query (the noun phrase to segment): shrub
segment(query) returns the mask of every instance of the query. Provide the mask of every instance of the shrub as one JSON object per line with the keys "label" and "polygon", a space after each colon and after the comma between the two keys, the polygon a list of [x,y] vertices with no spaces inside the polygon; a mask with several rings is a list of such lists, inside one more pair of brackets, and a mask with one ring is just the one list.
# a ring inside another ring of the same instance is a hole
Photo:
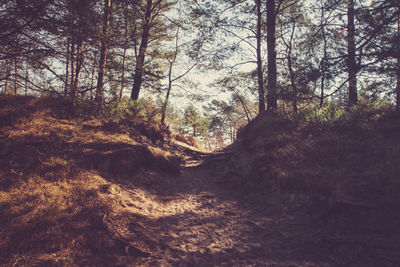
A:
{"label": "shrub", "polygon": [[311,111],[307,111],[304,117],[305,121],[313,126],[317,127],[315,128],[320,128],[331,127],[338,122],[344,119],[346,112],[345,110],[336,105],[330,103],[321,108]]}
{"label": "shrub", "polygon": [[124,98],[119,101],[120,100],[114,100],[112,101],[104,107],[104,114],[105,118],[110,120],[113,122],[118,123],[122,120],[129,118],[137,117],[142,113],[144,109],[144,105],[142,100],[137,100],[137,101],[130,99],[129,99]]}
{"label": "shrub", "polygon": [[120,100],[116,99],[105,105],[103,113],[106,119],[108,119],[118,124],[122,120],[133,118],[139,118],[144,119],[148,121],[153,121],[155,116],[160,115],[160,107],[159,109],[151,98],[135,100],[124,98]]}

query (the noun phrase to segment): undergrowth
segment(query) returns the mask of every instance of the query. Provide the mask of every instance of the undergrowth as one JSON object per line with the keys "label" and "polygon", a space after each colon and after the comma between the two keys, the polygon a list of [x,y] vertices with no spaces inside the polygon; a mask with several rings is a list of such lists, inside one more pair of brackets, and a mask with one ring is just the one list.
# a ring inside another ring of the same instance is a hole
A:
{"label": "undergrowth", "polygon": [[329,103],[320,108],[303,111],[296,115],[298,120],[300,117],[300,121],[316,129],[322,130],[334,127],[342,127],[351,126],[377,120],[383,116],[393,112],[393,109],[386,103],[362,103],[347,110],[341,106]]}

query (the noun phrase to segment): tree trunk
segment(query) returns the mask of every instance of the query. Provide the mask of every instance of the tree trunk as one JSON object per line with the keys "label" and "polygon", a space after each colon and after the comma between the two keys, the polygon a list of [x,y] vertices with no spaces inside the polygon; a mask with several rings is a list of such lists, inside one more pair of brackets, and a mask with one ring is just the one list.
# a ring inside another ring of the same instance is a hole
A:
{"label": "tree trunk", "polygon": [[296,114],[298,112],[297,103],[297,92],[298,92],[295,80],[293,68],[292,63],[291,52],[291,48],[288,50],[290,51],[288,55],[288,66],[290,77],[291,84],[292,88],[292,104],[293,110]]}
{"label": "tree trunk", "polygon": [[73,92],[71,91],[75,90],[73,88],[74,83],[75,85],[74,79],[75,81],[75,41],[73,38],[72,40],[70,54],[70,63],[71,67],[70,80],[70,93],[72,96]]}
{"label": "tree trunk", "polygon": [[126,54],[127,50],[125,47],[123,51],[122,65],[121,80],[119,96],[119,100],[121,100],[123,95],[123,90],[125,86],[125,70]]}
{"label": "tree trunk", "polygon": [[321,73],[320,102],[320,108],[322,108],[324,103],[325,84],[326,72],[327,49],[327,41],[325,29],[325,20],[324,22],[325,16],[325,9],[323,0],[321,0],[321,21],[320,19],[322,37],[323,41],[323,57],[321,63]]}
{"label": "tree trunk", "polygon": [[29,72],[28,68],[26,68],[25,81],[25,96],[27,96],[28,90],[29,73]]}
{"label": "tree trunk", "polygon": [[240,95],[234,90],[233,92],[235,93],[239,100],[245,113],[248,123],[250,123],[250,122],[252,118],[251,113],[248,108],[244,100],[241,95]]}
{"label": "tree trunk", "polygon": [[91,79],[89,95],[90,100],[93,100],[93,95],[94,83],[95,77],[96,63],[97,59],[96,56],[97,56],[95,52],[94,53],[92,66],[91,75]]}
{"label": "tree trunk", "polygon": [[400,58],[398,55],[397,62],[396,79],[397,79],[396,84],[396,110],[400,111]]}
{"label": "tree trunk", "polygon": [[14,95],[17,95],[18,93],[18,71],[17,60],[17,56],[14,61]]}
{"label": "tree trunk", "polygon": [[68,88],[69,84],[68,85],[69,76],[69,72],[70,50],[70,40],[68,37],[67,42],[67,47],[66,60],[66,64],[65,83],[64,92],[64,96],[67,96],[68,92]]}
{"label": "tree trunk", "polygon": [[180,28],[178,27],[175,37],[175,49],[173,57],[169,62],[168,82],[168,85],[166,97],[162,107],[162,116],[161,121],[162,125],[165,125],[166,110],[167,110],[168,103],[171,89],[172,89],[172,82],[173,84],[172,73],[173,67],[176,61],[178,53],[179,33]]}
{"label": "tree trunk", "polygon": [[293,110],[296,114],[298,112],[297,103],[297,92],[298,92],[295,80],[293,68],[292,63],[292,44],[294,36],[295,30],[296,25],[295,22],[291,22],[293,23],[291,36],[290,39],[288,46],[288,57],[287,59],[288,67],[290,78],[292,90],[292,104]]}
{"label": "tree trunk", "polygon": [[400,111],[400,5],[398,8],[399,15],[397,21],[397,38],[398,36],[397,45],[397,60],[396,79],[396,110],[399,111]]}
{"label": "tree trunk", "polygon": [[267,40],[268,62],[268,75],[267,92],[268,90],[267,99],[267,109],[273,111],[277,109],[277,99],[276,86],[277,80],[276,61],[276,57],[275,44],[276,40],[275,35],[275,26],[276,21],[275,6],[275,0],[267,0]]}
{"label": "tree trunk", "polygon": [[172,76],[172,71],[173,65],[175,62],[177,56],[177,52],[178,46],[177,48],[178,41],[179,27],[178,30],[176,40],[176,48],[174,56],[172,60],[170,63],[168,77],[168,85],[166,97],[162,107],[162,113],[161,124],[164,125],[165,125],[166,112],[168,104],[170,93],[170,92],[172,88],[172,81],[173,83]]}
{"label": "tree trunk", "polygon": [[348,52],[348,57],[347,61],[349,85],[348,90],[348,108],[357,104],[357,69],[355,55],[356,48],[355,47],[355,26],[354,19],[355,15],[354,4],[354,0],[348,0],[347,19],[348,17],[347,34],[347,40],[348,44],[347,48]]}
{"label": "tree trunk", "polygon": [[82,40],[79,40],[79,42],[76,53],[75,64],[75,74],[72,86],[71,95],[72,100],[75,101],[76,95],[77,90],[79,85],[79,76],[81,68],[82,67],[84,58],[83,57],[82,44]]}
{"label": "tree trunk", "polygon": [[104,94],[104,74],[105,68],[108,49],[107,38],[108,29],[110,21],[111,13],[111,0],[104,0],[103,26],[102,27],[101,48],[100,53],[99,66],[97,83],[95,101],[98,105],[102,106],[103,102]]}
{"label": "tree trunk", "polygon": [[161,124],[164,125],[165,125],[166,112],[168,104],[171,88],[172,88],[172,84],[170,74],[169,77],[169,81],[167,91],[166,97],[162,107],[162,113]]}
{"label": "tree trunk", "polygon": [[261,47],[261,39],[262,35],[261,31],[262,21],[261,0],[255,0],[256,5],[257,9],[257,32],[256,36],[257,42],[257,46],[256,51],[257,49],[257,66],[258,84],[259,106],[259,113],[260,113],[265,110],[265,100],[264,85],[263,70],[262,66]]}
{"label": "tree trunk", "polygon": [[153,6],[153,0],[147,0],[146,10],[145,13],[145,17],[141,41],[135,69],[134,79],[131,96],[132,99],[137,100],[139,97],[142,81],[143,73],[145,58],[148,42],[151,25]]}
{"label": "tree trunk", "polygon": [[8,83],[9,79],[8,78],[10,75],[10,70],[11,69],[7,68],[7,74],[8,74],[5,80],[4,90],[4,94],[8,94]]}
{"label": "tree trunk", "polygon": [[[124,46],[122,61],[122,69],[120,87],[119,100],[121,100],[123,95],[123,91],[125,86],[125,67],[126,57],[127,47],[125,43]],[[124,41],[128,40],[128,20],[126,16],[125,17],[125,27],[124,36],[125,40]]]}

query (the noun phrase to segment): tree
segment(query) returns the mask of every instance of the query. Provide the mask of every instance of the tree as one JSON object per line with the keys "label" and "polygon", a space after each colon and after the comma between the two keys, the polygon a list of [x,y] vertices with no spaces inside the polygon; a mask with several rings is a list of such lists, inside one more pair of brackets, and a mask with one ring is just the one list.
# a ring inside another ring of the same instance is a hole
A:
{"label": "tree", "polygon": [[183,124],[186,126],[191,128],[192,132],[192,136],[196,137],[197,136],[202,136],[206,135],[210,123],[208,119],[201,116],[200,114],[193,105],[190,105],[185,108],[184,113]]}
{"label": "tree", "polygon": [[98,105],[102,106],[104,95],[104,91],[103,93],[104,87],[104,74],[106,61],[108,50],[108,39],[107,41],[108,30],[110,22],[111,12],[112,14],[111,5],[111,0],[104,0],[103,22],[102,26],[101,45],[99,62],[99,66],[97,83],[95,101]]}
{"label": "tree", "polygon": [[266,0],[267,12],[267,37],[268,59],[268,72],[267,95],[267,109],[272,111],[277,109],[277,92],[276,88],[277,82],[276,57],[276,49],[275,51],[276,43],[275,45],[276,39],[275,35],[276,17],[275,0]]}
{"label": "tree", "polygon": [[347,66],[349,86],[348,87],[348,105],[349,107],[353,106],[357,104],[357,71],[356,56],[355,33],[355,21],[354,23],[355,15],[354,0],[347,0],[347,41]]}
{"label": "tree", "polygon": [[[295,2],[290,8],[289,6],[287,18],[281,18],[279,22],[280,26],[280,33],[281,31],[280,37],[285,47],[287,66],[288,71],[290,80],[290,86],[292,90],[290,94],[289,93],[292,103],[293,112],[298,113],[297,100],[298,91],[297,86],[297,82],[294,67],[294,63],[293,62],[295,58],[293,55],[294,45],[294,39],[297,28],[297,23],[301,23],[303,18],[300,10],[301,8],[298,2]],[[289,28],[289,29],[284,32],[284,28]],[[286,34],[287,36],[288,39],[286,39]]]}
{"label": "tree", "polygon": [[[132,99],[137,100],[139,96],[140,91],[142,82],[143,71],[144,71],[145,56],[148,44],[153,14],[154,11],[153,0],[147,0],[143,24],[142,29],[142,34],[139,52],[137,59],[132,90],[131,97]],[[155,5],[155,6],[160,4],[162,0],[158,0]]]}
{"label": "tree", "polygon": [[325,13],[324,0],[320,0],[320,8],[321,12],[320,17],[320,23],[319,23],[323,48],[322,46],[323,52],[323,54],[320,63],[319,68],[321,73],[320,92],[320,108],[322,108],[324,103],[326,78],[327,68],[327,55],[328,57],[327,48],[327,41],[326,22]]}
{"label": "tree", "polygon": [[262,24],[262,1],[260,0],[255,0],[256,5],[257,23],[256,38],[257,42],[256,46],[257,62],[257,70],[258,84],[259,106],[259,113],[263,112],[265,109],[265,100],[264,81],[263,72],[262,61],[261,52],[262,30],[261,32]]}
{"label": "tree", "polygon": [[397,111],[400,111],[400,3],[399,6],[397,8],[398,15],[397,22],[397,38],[396,47],[397,53],[396,51],[397,57],[396,76],[396,87],[395,91],[396,95],[396,107]]}

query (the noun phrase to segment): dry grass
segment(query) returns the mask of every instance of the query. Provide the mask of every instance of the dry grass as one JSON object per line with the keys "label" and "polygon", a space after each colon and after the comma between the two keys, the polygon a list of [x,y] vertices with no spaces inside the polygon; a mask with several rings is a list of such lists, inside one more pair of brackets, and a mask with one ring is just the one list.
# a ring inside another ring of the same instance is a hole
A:
{"label": "dry grass", "polygon": [[[112,242],[106,227],[101,226],[101,211],[105,214],[108,208],[99,193],[100,186],[107,183],[105,180],[90,173],[82,173],[73,180],[65,179],[54,181],[48,181],[39,176],[28,177],[9,190],[0,192],[0,205],[2,209],[1,215],[3,227],[0,231],[2,252],[1,259],[2,264],[16,265],[20,266],[27,265],[76,265],[81,259],[93,255],[87,247],[88,242]],[[89,240],[90,236],[101,235],[103,240]]]}
{"label": "dry grass", "polygon": [[86,266],[113,265],[121,261],[125,252],[116,246],[116,236],[113,227],[104,220],[121,211],[121,204],[128,201],[127,194],[119,184],[129,182],[141,186],[156,178],[145,178],[144,171],[163,173],[179,172],[181,155],[176,151],[172,153],[167,150],[162,131],[144,122],[129,122],[115,128],[100,120],[64,119],[57,117],[46,101],[33,98],[1,96],[0,102],[4,104],[0,112],[0,116],[8,119],[1,125],[0,156],[0,265],[21,266]]}

